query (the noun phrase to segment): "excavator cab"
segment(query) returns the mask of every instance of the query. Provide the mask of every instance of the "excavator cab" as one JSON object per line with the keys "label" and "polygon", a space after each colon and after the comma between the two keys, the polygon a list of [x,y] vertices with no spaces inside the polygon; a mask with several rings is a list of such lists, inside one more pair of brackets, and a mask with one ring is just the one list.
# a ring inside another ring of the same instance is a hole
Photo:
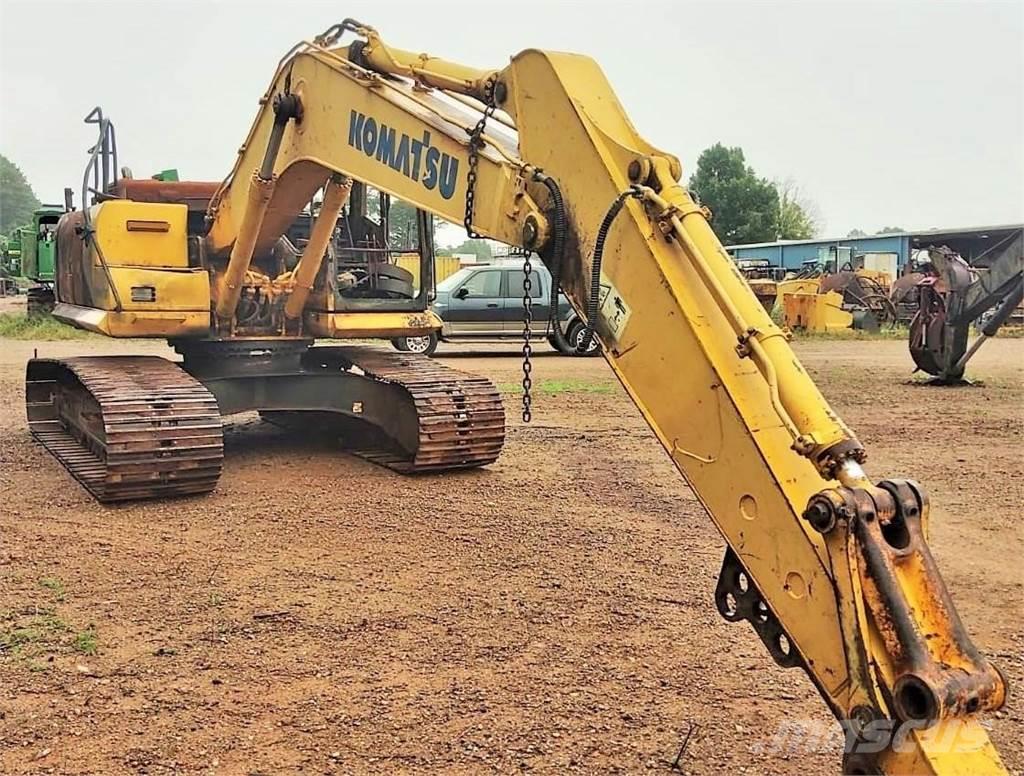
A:
{"label": "excavator cab", "polygon": [[[162,336],[171,339],[213,336],[278,336],[286,333],[332,337],[348,335],[335,313],[414,313],[432,328],[426,314],[433,297],[433,216],[393,199],[389,194],[353,180],[350,193],[329,236],[325,252],[298,325],[286,326],[283,308],[293,274],[310,242],[313,225],[323,208],[323,190],[318,191],[268,251],[254,254],[229,332],[218,331],[210,311],[212,262],[205,249],[209,206],[220,185],[216,182],[182,181],[162,173],[152,179],[134,179],[127,168],[118,169],[113,124],[97,108],[86,121],[100,124],[100,137],[91,152],[82,193],[86,208],[66,214],[60,225],[58,306],[54,315],[69,324],[114,337]],[[394,229],[392,210],[399,212],[401,222]]]}

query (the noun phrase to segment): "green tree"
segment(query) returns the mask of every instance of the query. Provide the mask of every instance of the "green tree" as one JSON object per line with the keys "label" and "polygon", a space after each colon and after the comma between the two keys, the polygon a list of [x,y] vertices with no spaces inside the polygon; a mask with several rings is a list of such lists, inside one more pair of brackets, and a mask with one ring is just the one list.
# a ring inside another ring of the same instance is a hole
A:
{"label": "green tree", "polygon": [[418,249],[418,228],[417,211],[415,207],[401,200],[392,197],[389,213],[389,243],[393,249],[401,250],[406,249],[414,250]]}
{"label": "green tree", "polygon": [[[389,209],[388,224],[388,241],[392,250],[417,250],[419,245],[417,211],[414,206],[395,197],[391,197]],[[367,200],[367,216],[373,220],[379,223],[380,219],[380,193],[372,189]]]}
{"label": "green tree", "polygon": [[868,236],[867,233],[862,230],[858,229],[854,229],[847,233],[847,238],[855,238],[864,237]]}
{"label": "green tree", "polygon": [[33,211],[39,207],[40,203],[20,169],[4,156],[0,154],[0,231],[4,234],[31,221]]}
{"label": "green tree", "polygon": [[905,231],[902,227],[884,227],[875,233],[881,235],[886,234],[901,233]]}
{"label": "green tree", "polygon": [[451,247],[446,249],[446,253],[457,254],[474,254],[478,261],[490,261],[493,257],[492,247],[488,241],[481,239],[468,239],[457,246]]}
{"label": "green tree", "polygon": [[818,232],[818,219],[814,204],[802,196],[798,187],[794,181],[788,179],[776,184],[776,189],[778,194],[777,235],[779,240],[804,240],[813,238]]}
{"label": "green tree", "polygon": [[777,238],[777,221],[779,209],[779,196],[775,186],[767,179],[758,177],[751,166],[747,164],[742,149],[738,147],[729,148],[718,143],[702,152],[698,160],[697,168],[688,185],[702,203],[712,210],[711,226],[725,245],[744,243],[772,241]]}

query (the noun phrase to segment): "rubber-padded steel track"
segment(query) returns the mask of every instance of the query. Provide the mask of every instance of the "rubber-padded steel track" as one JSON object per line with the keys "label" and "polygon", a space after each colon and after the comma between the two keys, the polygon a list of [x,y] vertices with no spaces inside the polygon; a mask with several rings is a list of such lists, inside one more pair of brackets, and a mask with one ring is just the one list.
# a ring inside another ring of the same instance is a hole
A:
{"label": "rubber-padded steel track", "polygon": [[502,450],[505,434],[505,418],[503,404],[496,388],[488,379],[448,368],[428,357],[369,347],[330,347],[352,367],[377,380],[401,386],[409,393],[416,410],[419,431],[417,449],[406,455],[378,449],[356,449],[351,451],[371,461],[404,473],[426,472],[477,467],[494,462]]}
{"label": "rubber-padded steel track", "polygon": [[206,493],[213,489],[222,470],[223,448],[222,424],[215,398],[205,387],[173,363],[159,357],[104,356],[62,359],[33,359],[28,362],[26,381],[26,405],[31,433],[98,501],[105,502]]}

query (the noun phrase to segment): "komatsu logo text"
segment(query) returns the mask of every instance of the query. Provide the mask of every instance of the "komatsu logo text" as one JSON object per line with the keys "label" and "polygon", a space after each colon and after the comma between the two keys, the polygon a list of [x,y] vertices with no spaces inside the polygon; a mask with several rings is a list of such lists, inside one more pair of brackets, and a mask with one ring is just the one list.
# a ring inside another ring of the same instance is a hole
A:
{"label": "komatsu logo text", "polygon": [[373,118],[352,110],[350,114],[348,144],[411,179],[419,182],[428,190],[437,189],[444,199],[451,199],[457,186],[459,160],[431,146],[431,133],[425,130],[421,138],[412,138],[378,122]]}

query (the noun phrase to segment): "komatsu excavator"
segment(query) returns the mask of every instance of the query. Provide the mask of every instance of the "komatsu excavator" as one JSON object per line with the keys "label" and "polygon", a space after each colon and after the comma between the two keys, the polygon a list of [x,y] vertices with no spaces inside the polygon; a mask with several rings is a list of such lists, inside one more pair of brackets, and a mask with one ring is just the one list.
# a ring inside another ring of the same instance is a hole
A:
{"label": "komatsu excavator", "polygon": [[[955,609],[926,541],[930,503],[921,485],[907,479],[870,480],[863,467],[866,450],[826,402],[713,233],[707,215],[680,183],[680,162],[639,137],[597,64],[585,56],[525,49],[501,69],[480,70],[390,46],[370,27],[348,19],[293,49],[281,62],[228,180],[213,191],[185,183],[154,194],[155,184],[129,181],[64,219],[59,232],[58,318],[112,336],[169,337],[184,356],[183,366],[153,358],[34,360],[28,366],[28,409],[33,432],[95,493],[116,498],[209,490],[221,465],[220,414],[241,409],[366,421],[392,435],[414,431],[396,465],[415,467],[433,432],[415,427],[436,423],[441,429],[429,458],[440,466],[473,464],[495,456],[504,423],[489,383],[433,370],[425,358],[343,346],[310,347],[313,338],[415,334],[432,325],[425,308],[356,312],[339,293],[325,246],[347,196],[365,183],[476,233],[538,253],[600,341],[607,361],[728,543],[714,599],[726,620],[749,622],[779,666],[803,668],[847,733],[843,767],[849,773],[982,774],[1005,772],[977,716],[1003,706],[1007,690],[1001,673],[974,647]],[[282,234],[319,190],[323,201],[302,256],[282,261]],[[190,217],[189,195],[209,202],[206,222]]]}

